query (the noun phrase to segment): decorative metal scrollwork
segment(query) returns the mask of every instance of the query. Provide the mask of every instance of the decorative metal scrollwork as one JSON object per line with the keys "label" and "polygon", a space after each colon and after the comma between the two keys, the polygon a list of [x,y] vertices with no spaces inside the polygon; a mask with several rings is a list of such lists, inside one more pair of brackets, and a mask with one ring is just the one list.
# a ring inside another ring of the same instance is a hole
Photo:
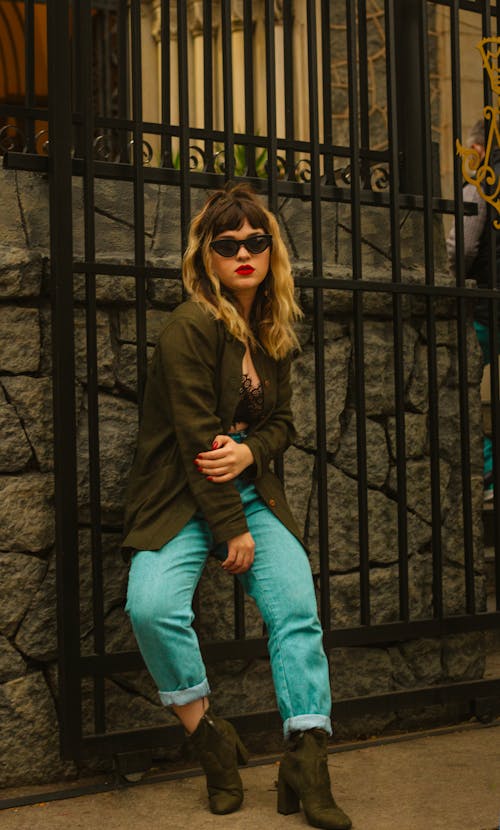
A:
{"label": "decorative metal scrollwork", "polygon": [[[457,138],[456,143],[456,152],[462,159],[462,172],[464,179],[475,187],[479,195],[500,214],[500,179],[495,171],[492,161],[492,152],[500,147],[500,132],[499,128],[500,114],[500,37],[492,37],[481,40],[478,45],[482,58],[484,68],[487,73],[493,93],[497,94],[497,106],[486,106],[483,111],[485,121],[491,122],[487,133],[485,128],[485,143],[484,156],[474,147],[463,146]],[[492,224],[496,229],[500,231],[500,218],[496,218]]]}
{"label": "decorative metal scrollwork", "polygon": [[[379,163],[373,163],[368,166],[368,175],[366,183],[364,180],[362,186],[373,191],[380,192],[388,189],[390,182],[390,175],[388,167]],[[344,167],[335,169],[334,174],[337,179],[338,176],[344,184],[351,186],[352,182],[352,166],[349,164]]]}
{"label": "decorative metal scrollwork", "polygon": [[215,172],[219,174],[225,174],[226,170],[226,157],[225,150],[218,150],[214,155],[213,160],[213,164]]}
{"label": "decorative metal scrollwork", "polygon": [[312,168],[310,159],[306,159],[302,158],[295,165],[294,170],[295,178],[298,182],[309,183],[312,177]]}
{"label": "decorative metal scrollwork", "polygon": [[[149,166],[153,158],[154,152],[152,147],[150,143],[144,139],[143,139],[141,143],[142,147],[142,162],[144,166]],[[128,145],[133,153],[135,143],[133,138]]]}
{"label": "decorative metal scrollwork", "polygon": [[95,138],[93,143],[94,149],[94,155],[97,160],[109,162],[110,161],[117,161],[116,144],[112,135],[107,133],[102,133]]}
{"label": "decorative metal scrollwork", "polygon": [[[287,171],[286,160],[281,156],[277,154],[275,161],[277,177],[279,179],[285,179]],[[257,175],[261,177],[264,175],[267,176],[269,175],[269,165],[267,159],[264,164],[263,170],[261,173],[257,168]]]}
{"label": "decorative metal scrollwork", "polygon": [[203,149],[195,145],[189,147],[189,170],[194,171],[204,170],[206,165],[206,157],[205,153]]}
{"label": "decorative metal scrollwork", "polygon": [[35,146],[37,154],[42,155],[49,155],[49,134],[48,129],[42,129],[36,133],[35,138]]}
{"label": "decorative metal scrollwork", "polygon": [[8,124],[0,129],[0,155],[12,151],[23,153],[27,151],[27,146],[26,139],[22,131],[16,126],[16,125]]}
{"label": "decorative metal scrollwork", "polygon": [[388,168],[385,166],[377,165],[370,169],[370,183],[372,191],[384,191],[389,187],[390,181],[390,176]]}

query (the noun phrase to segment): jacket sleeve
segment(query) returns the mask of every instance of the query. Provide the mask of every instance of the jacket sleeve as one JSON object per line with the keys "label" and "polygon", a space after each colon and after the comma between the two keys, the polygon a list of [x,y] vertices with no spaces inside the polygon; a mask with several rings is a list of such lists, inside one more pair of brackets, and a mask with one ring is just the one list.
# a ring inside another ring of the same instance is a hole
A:
{"label": "jacket sleeve", "polygon": [[169,418],[173,427],[191,493],[208,523],[216,543],[228,540],[248,530],[246,520],[238,491],[233,482],[217,484],[207,481],[194,464],[194,460],[198,453],[210,449],[215,435],[221,432],[222,424],[216,412],[217,406],[216,378],[217,364],[217,331],[215,321],[182,318],[171,323],[163,332],[157,350],[157,369],[161,374],[161,381],[164,386]]}
{"label": "jacket sleeve", "polygon": [[254,463],[248,471],[252,478],[258,479],[267,469],[271,460],[286,450],[295,438],[291,406],[291,391],[290,376],[291,358],[288,357],[278,363],[277,372],[277,395],[276,406],[265,421],[253,432],[249,435],[245,442],[252,451],[254,458]]}

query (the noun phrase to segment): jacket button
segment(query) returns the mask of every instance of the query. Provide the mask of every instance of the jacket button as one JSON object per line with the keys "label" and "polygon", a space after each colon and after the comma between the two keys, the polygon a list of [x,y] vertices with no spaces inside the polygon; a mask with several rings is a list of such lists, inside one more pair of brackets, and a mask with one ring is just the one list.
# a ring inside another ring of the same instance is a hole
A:
{"label": "jacket button", "polygon": [[270,383],[271,382],[267,379],[265,380],[264,381],[264,385],[266,388],[269,387]]}
{"label": "jacket button", "polygon": [[276,506],[276,502],[274,498],[270,498],[268,503],[271,508],[274,508]]}

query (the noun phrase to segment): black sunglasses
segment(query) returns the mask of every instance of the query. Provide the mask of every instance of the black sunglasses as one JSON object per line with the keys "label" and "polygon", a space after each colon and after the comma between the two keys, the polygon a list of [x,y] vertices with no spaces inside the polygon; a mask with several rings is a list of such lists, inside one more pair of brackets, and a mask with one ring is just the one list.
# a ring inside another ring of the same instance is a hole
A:
{"label": "black sunglasses", "polygon": [[224,257],[232,257],[236,256],[241,246],[245,247],[250,254],[259,254],[263,252],[268,248],[272,246],[272,234],[260,234],[250,236],[243,240],[239,240],[228,238],[216,240],[210,243],[210,247],[218,254]]}

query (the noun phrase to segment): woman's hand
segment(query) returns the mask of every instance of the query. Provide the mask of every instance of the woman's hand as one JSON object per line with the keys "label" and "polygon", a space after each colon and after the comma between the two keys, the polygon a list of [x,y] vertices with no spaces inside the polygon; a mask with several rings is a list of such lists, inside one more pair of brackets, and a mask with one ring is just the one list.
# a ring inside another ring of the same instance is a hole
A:
{"label": "woman's hand", "polygon": [[249,532],[245,532],[227,541],[228,553],[227,557],[222,563],[222,568],[232,574],[242,574],[249,570],[254,560],[255,544],[253,538]]}
{"label": "woman's hand", "polygon": [[236,442],[228,435],[217,435],[214,440],[212,450],[198,454],[194,462],[197,466],[200,473],[204,474],[208,480],[217,483],[223,483],[234,479],[245,469],[254,462],[253,454],[247,445]]}

